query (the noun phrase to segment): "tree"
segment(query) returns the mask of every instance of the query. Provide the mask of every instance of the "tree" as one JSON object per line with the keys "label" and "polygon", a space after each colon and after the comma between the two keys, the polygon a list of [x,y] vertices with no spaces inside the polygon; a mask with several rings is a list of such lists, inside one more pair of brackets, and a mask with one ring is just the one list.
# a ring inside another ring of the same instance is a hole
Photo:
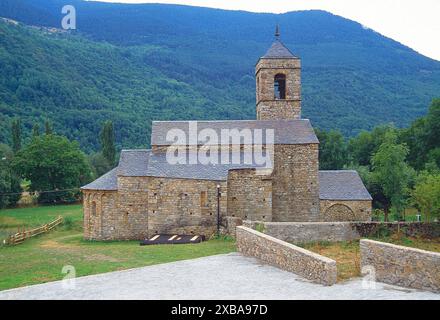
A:
{"label": "tree", "polygon": [[426,221],[430,221],[432,216],[439,217],[440,213],[440,174],[433,175],[422,173],[419,178],[411,194],[412,198],[411,199],[414,205],[420,209],[426,218],[425,219]]}
{"label": "tree", "polygon": [[[409,151],[406,145],[397,143],[397,134],[393,131],[389,131],[385,136],[385,140],[379,148],[372,158],[373,174],[373,180],[381,189],[384,195],[389,202],[395,209],[399,219],[404,208],[405,198],[408,186],[414,174],[414,170],[408,166],[408,165],[405,161]],[[385,220],[388,221],[389,206],[384,206]]]}
{"label": "tree", "polygon": [[11,161],[13,157],[13,153],[11,149],[6,145],[0,143],[0,209],[2,208],[14,206],[19,200],[21,195],[22,189],[20,184],[21,180],[17,174],[13,171],[11,165]]}
{"label": "tree", "polygon": [[427,145],[428,151],[438,147],[440,147],[440,98],[438,99],[434,99],[429,109],[426,122],[427,128]]}
{"label": "tree", "polygon": [[12,142],[12,149],[14,153],[17,153],[21,148],[21,122],[19,118],[12,120],[11,130]]}
{"label": "tree", "polygon": [[401,143],[405,143],[409,148],[409,152],[407,160],[410,165],[417,170],[421,170],[425,165],[427,161],[427,150],[428,152],[427,141],[428,131],[426,118],[422,117],[413,122],[411,126],[406,129],[402,129],[400,133],[400,139]]}
{"label": "tree", "polygon": [[112,121],[106,121],[103,126],[100,135],[101,148],[103,156],[105,157],[111,166],[113,166],[115,162],[116,153],[115,142],[115,137],[113,125]]}
{"label": "tree", "polygon": [[323,170],[337,170],[342,169],[347,162],[347,149],[346,144],[344,138],[340,132],[335,130],[332,130],[327,133],[323,131],[318,131],[318,136],[320,143],[320,151],[319,155],[320,163],[320,168]]}
{"label": "tree", "polygon": [[440,147],[440,99],[434,99],[429,109],[428,115],[413,122],[411,126],[407,129],[402,130],[401,137],[401,141],[407,144],[410,149],[410,152],[408,156],[408,163],[417,170],[423,170],[427,162],[435,162],[440,163],[438,150]]}
{"label": "tree", "polygon": [[371,132],[363,131],[356,137],[350,140],[348,146],[348,151],[350,155],[350,160],[354,163],[363,166],[371,166],[371,159],[373,155],[377,152],[380,146],[384,141],[386,133],[390,131],[395,131],[396,129],[389,125],[382,125],[374,128]]}
{"label": "tree", "polygon": [[45,122],[45,134],[48,135],[52,134],[53,132],[53,130],[51,124],[47,119]]}
{"label": "tree", "polygon": [[32,137],[34,138],[40,136],[40,128],[38,123],[35,123],[32,130]]}
{"label": "tree", "polygon": [[78,190],[73,190],[90,181],[92,174],[84,153],[80,151],[78,144],[75,142],[70,142],[67,138],[51,134],[38,137],[32,140],[27,146],[17,153],[13,160],[12,164],[15,171],[20,173],[24,179],[31,181],[30,188],[31,191],[51,191],[40,193],[38,201],[41,203],[67,202],[75,199],[79,192]]}
{"label": "tree", "polygon": [[103,175],[109,171],[113,168],[113,166],[109,164],[108,160],[105,158],[101,152],[89,156],[89,162],[93,169],[95,177],[99,177]]}

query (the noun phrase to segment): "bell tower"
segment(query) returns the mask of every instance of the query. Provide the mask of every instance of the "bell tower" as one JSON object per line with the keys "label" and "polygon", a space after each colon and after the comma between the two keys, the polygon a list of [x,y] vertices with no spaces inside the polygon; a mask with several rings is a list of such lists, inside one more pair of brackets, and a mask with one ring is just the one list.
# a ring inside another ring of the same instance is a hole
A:
{"label": "bell tower", "polygon": [[275,41],[265,55],[260,58],[256,66],[256,98],[257,120],[286,120],[301,119],[301,62],[299,58],[293,55],[291,51],[280,41],[280,36],[279,27],[277,26],[275,34]]}

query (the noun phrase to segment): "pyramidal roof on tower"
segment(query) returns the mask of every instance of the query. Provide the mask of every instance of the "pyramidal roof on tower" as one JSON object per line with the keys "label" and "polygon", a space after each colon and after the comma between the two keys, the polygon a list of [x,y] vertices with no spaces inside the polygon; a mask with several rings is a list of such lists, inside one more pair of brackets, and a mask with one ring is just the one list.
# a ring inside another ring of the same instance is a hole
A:
{"label": "pyramidal roof on tower", "polygon": [[279,38],[280,38],[279,26],[277,24],[275,35],[276,40],[275,41],[267,52],[262,58],[281,58],[288,59],[290,58],[297,59],[297,57],[293,55],[293,53],[281,42]]}

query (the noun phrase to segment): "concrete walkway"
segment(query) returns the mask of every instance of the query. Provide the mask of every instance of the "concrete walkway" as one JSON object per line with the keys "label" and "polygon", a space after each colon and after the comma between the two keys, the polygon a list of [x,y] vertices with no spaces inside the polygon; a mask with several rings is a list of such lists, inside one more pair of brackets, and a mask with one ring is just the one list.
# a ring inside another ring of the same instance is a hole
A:
{"label": "concrete walkway", "polygon": [[256,299],[268,300],[279,299],[378,299],[433,299],[440,300],[440,294],[405,289],[378,283],[375,289],[363,289],[361,278],[342,284],[338,284],[331,287],[326,287],[308,282],[295,275],[261,263],[255,259],[244,257],[237,253],[233,253],[140,268],[85,277],[75,279],[75,288],[68,288],[60,281],[4,291],[0,291],[0,299],[209,299],[251,300]]}

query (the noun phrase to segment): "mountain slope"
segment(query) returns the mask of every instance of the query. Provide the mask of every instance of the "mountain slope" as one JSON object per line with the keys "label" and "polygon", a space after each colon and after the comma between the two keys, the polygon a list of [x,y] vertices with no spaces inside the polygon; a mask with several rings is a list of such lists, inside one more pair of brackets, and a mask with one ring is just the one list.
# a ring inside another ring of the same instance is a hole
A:
{"label": "mountain slope", "polygon": [[[137,146],[149,137],[137,136],[148,131],[150,119],[182,119],[238,119],[255,117],[254,65],[259,56],[263,55],[273,40],[273,30],[276,23],[281,25],[282,39],[303,62],[303,112],[316,126],[324,129],[339,128],[348,136],[381,123],[392,122],[399,126],[407,125],[413,119],[425,113],[431,98],[440,95],[440,62],[427,58],[406,47],[371,30],[367,30],[357,23],[322,11],[293,12],[281,15],[263,14],[171,5],[131,5],[59,0],[3,0],[0,4],[1,15],[35,25],[60,27],[62,4],[74,4],[77,9],[79,36],[67,35],[52,37],[41,35],[34,43],[36,47],[46,46],[45,40],[72,46],[82,52],[82,57],[65,55],[65,59],[93,60],[97,56],[80,49],[85,42],[89,46],[106,47],[112,64],[128,66],[112,70],[102,61],[89,64],[90,79],[100,84],[101,68],[105,69],[108,88],[95,84],[94,95],[100,97],[99,120],[109,117],[118,120],[118,110],[124,109],[123,116],[142,114],[144,119],[120,120],[120,130],[134,129],[130,134],[121,136],[119,141],[126,146]],[[162,88],[162,78],[179,83],[179,87],[167,88],[163,95],[169,94],[164,101],[155,99],[154,88]],[[83,132],[82,127],[72,129],[68,122],[66,130],[70,135],[96,133],[96,122],[93,116]],[[18,112],[16,105],[20,98],[11,105],[7,100],[17,92],[1,95],[0,102],[9,106],[11,115]],[[60,102],[53,102],[60,111],[67,107]],[[93,102],[85,110],[96,112]],[[93,136],[81,144],[91,143],[97,137]],[[47,93],[40,92],[41,97],[51,100]],[[35,106],[42,116],[45,111],[40,106]],[[83,97],[82,87],[75,92]],[[105,41],[112,44],[93,43],[96,41]],[[126,72],[127,77],[123,77],[117,72]],[[21,50],[10,54],[20,56]],[[149,81],[156,83],[153,88]],[[80,38],[89,37],[88,41]],[[175,99],[176,92],[180,98]]]}
{"label": "mountain slope", "polygon": [[[163,120],[192,118],[196,119],[243,118],[247,117],[243,110],[234,105],[234,99],[211,87],[209,83],[200,83],[198,87],[204,87],[206,92],[214,92],[216,99],[209,99],[186,83],[170,78],[155,68],[148,66],[149,57],[161,54],[161,48],[145,46],[128,49],[116,47],[110,44],[97,43],[61,32],[51,32],[45,29],[37,29],[5,22],[0,20],[0,109],[0,142],[7,141],[9,132],[9,120],[15,116],[21,116],[28,133],[35,121],[40,121],[40,127],[46,117],[54,122],[55,130],[79,141],[85,150],[96,149],[98,145],[97,138],[101,123],[108,118],[114,121],[118,135],[118,142],[125,147],[147,146],[152,119]],[[230,91],[231,87],[223,90]]]}

